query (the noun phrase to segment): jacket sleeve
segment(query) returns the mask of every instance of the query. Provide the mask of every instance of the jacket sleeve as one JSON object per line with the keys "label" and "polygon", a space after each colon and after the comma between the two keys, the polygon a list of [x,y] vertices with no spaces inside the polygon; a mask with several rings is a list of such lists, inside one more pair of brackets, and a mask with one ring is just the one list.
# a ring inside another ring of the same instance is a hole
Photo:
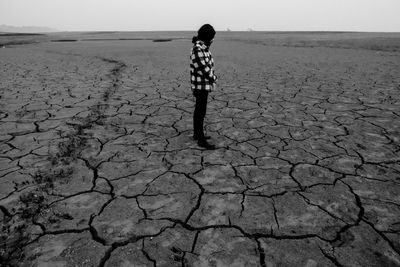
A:
{"label": "jacket sleeve", "polygon": [[212,82],[216,82],[217,78],[210,64],[210,62],[206,57],[204,53],[200,48],[196,47],[193,50],[192,61],[196,71],[207,79],[211,81]]}

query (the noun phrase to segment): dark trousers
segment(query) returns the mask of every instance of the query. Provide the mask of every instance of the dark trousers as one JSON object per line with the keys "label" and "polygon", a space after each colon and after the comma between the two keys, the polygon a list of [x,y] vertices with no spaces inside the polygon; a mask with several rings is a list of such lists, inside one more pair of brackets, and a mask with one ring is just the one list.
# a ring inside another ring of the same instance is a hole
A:
{"label": "dark trousers", "polygon": [[203,138],[204,138],[203,126],[206,113],[207,105],[208,91],[204,90],[193,90],[193,95],[194,95],[196,99],[195,108],[193,116],[193,121],[194,137],[198,138],[199,140]]}

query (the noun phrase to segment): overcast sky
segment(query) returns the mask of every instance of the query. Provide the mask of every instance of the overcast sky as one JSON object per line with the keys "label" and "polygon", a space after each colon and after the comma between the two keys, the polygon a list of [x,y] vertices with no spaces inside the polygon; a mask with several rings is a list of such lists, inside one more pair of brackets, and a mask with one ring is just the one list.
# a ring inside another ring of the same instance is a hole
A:
{"label": "overcast sky", "polygon": [[202,24],[207,23],[214,25],[217,30],[246,30],[250,28],[254,30],[313,31],[393,31],[400,32],[400,0],[195,0],[92,0],[0,0],[0,24],[19,26],[45,26],[60,30],[77,31],[97,30],[101,31],[114,30],[128,31],[143,30],[197,30]]}

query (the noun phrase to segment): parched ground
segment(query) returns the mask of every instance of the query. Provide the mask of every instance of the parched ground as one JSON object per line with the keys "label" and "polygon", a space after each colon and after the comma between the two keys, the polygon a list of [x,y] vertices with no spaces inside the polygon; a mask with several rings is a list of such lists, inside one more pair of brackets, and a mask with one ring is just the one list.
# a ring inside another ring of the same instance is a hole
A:
{"label": "parched ground", "polygon": [[212,48],[220,81],[217,89],[210,95],[206,129],[218,148],[213,151],[202,150],[192,139],[192,118],[194,99],[190,92],[188,66],[191,40],[178,38],[168,42],[154,42],[147,40],[48,42],[0,48],[0,225],[0,262],[5,266],[337,266],[400,266],[400,36],[375,36],[342,33],[296,34],[227,33],[219,37]]}

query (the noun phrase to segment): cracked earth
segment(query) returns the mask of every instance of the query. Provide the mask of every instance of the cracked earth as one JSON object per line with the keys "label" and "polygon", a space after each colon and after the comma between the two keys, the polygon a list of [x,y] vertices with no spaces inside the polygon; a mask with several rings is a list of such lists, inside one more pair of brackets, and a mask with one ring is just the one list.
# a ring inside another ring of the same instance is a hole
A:
{"label": "cracked earth", "polygon": [[353,48],[330,45],[283,45],[261,39],[254,41],[245,35],[220,37],[212,48],[219,80],[218,88],[210,94],[206,120],[206,130],[218,148],[213,151],[202,150],[191,138],[194,100],[190,91],[188,66],[191,43],[187,38],[166,42],[139,40],[57,43],[46,42],[0,49],[1,66],[0,157],[0,259],[4,266],[335,266],[400,266],[400,51],[369,49],[358,39]]}

